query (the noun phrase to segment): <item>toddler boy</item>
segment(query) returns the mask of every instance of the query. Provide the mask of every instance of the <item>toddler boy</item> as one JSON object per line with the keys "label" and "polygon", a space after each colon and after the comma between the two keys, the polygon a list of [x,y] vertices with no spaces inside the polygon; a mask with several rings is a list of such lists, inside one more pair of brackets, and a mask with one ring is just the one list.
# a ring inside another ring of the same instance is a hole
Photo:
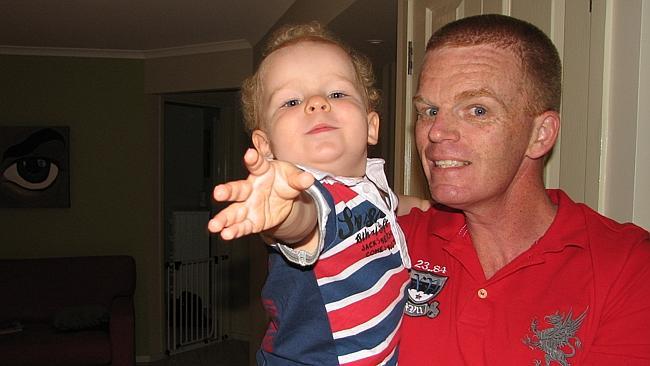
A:
{"label": "toddler boy", "polygon": [[[315,23],[282,28],[270,40],[257,72],[243,83],[242,95],[244,117],[256,150],[249,150],[244,158],[250,174],[247,180],[227,183],[216,187],[214,195],[217,201],[237,201],[213,217],[209,225],[211,231],[220,233],[225,240],[257,232],[283,241],[270,245],[269,274],[262,293],[263,303],[271,320],[258,357],[258,364],[275,365],[396,365],[399,333],[410,264],[403,235],[396,222],[397,197],[389,188],[383,169],[383,159],[367,159],[367,145],[378,143],[379,117],[376,110],[380,95],[373,85],[373,74],[367,59],[345,46]],[[305,171],[300,171],[288,163],[295,164]],[[317,215],[313,201],[320,208]]]}

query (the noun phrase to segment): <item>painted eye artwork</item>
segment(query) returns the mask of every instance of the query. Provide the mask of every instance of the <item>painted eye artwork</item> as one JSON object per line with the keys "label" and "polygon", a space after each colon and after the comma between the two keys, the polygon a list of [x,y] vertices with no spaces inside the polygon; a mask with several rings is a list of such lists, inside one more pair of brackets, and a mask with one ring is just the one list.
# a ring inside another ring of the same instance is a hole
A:
{"label": "painted eye artwork", "polygon": [[70,207],[69,179],[69,127],[26,127],[0,126],[0,207],[15,208],[23,207],[28,208],[38,208]]}

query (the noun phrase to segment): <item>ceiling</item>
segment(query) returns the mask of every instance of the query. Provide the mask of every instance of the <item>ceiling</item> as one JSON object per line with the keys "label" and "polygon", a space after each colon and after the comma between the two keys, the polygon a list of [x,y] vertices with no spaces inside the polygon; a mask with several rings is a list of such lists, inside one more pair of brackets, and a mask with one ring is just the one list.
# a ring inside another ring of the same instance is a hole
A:
{"label": "ceiling", "polygon": [[[0,0],[0,12],[3,16],[0,25],[0,48],[5,53],[9,50],[32,49],[74,49],[126,51],[148,51],[184,47],[195,45],[236,42],[254,47],[294,3],[302,3],[302,8],[318,14],[319,9],[315,0],[100,0]],[[329,23],[330,28],[354,47],[373,57],[394,57],[395,52],[396,0],[348,0],[349,6]],[[382,39],[385,43],[378,45],[368,44],[369,39]],[[302,14],[303,19],[309,18],[309,14]]]}

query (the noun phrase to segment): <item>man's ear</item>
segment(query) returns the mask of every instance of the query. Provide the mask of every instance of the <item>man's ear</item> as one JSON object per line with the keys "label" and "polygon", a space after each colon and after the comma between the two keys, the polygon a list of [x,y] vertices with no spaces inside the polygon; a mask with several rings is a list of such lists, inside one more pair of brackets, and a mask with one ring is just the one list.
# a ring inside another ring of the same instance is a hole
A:
{"label": "man's ear", "polygon": [[270,159],[274,158],[270,145],[270,141],[268,135],[262,130],[257,129],[253,131],[251,136],[253,144],[260,154],[266,158]]}
{"label": "man's ear", "polygon": [[525,155],[532,159],[537,159],[547,154],[553,147],[559,135],[560,123],[559,113],[555,111],[547,111],[534,118],[533,123],[533,129],[531,139]]}
{"label": "man's ear", "polygon": [[368,113],[368,144],[373,145],[377,144],[379,136],[379,125],[380,119],[378,113],[373,111],[373,112]]}

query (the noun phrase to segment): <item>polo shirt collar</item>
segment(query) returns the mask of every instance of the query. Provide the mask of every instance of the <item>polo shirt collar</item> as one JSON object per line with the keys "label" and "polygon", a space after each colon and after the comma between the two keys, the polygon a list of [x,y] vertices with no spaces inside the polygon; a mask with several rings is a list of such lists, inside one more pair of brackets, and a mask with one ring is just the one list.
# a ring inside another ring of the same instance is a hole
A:
{"label": "polo shirt collar", "polygon": [[558,209],[555,217],[551,225],[546,232],[535,245],[541,252],[554,252],[559,251],[568,246],[577,246],[583,248],[587,247],[588,237],[584,214],[581,205],[577,204],[565,193],[561,190],[557,189],[548,189],[547,193],[552,202],[557,205]]}
{"label": "polo shirt collar", "polygon": [[465,217],[462,211],[450,208],[446,206],[436,204],[431,208],[437,212],[429,219],[428,228],[428,232],[432,235],[434,235],[448,242],[452,241],[461,231],[465,229]]}
{"label": "polo shirt collar", "polygon": [[[562,190],[556,189],[548,189],[547,193],[553,203],[557,205],[558,209],[555,217],[550,227],[535,245],[535,249],[544,252],[551,252],[560,251],[567,246],[577,246],[583,248],[587,246],[587,233],[584,214],[580,206],[571,200]],[[434,205],[434,209],[442,214],[433,214],[428,224],[428,232],[448,242],[450,242],[465,230],[465,217],[462,211],[453,209],[440,205]]]}

